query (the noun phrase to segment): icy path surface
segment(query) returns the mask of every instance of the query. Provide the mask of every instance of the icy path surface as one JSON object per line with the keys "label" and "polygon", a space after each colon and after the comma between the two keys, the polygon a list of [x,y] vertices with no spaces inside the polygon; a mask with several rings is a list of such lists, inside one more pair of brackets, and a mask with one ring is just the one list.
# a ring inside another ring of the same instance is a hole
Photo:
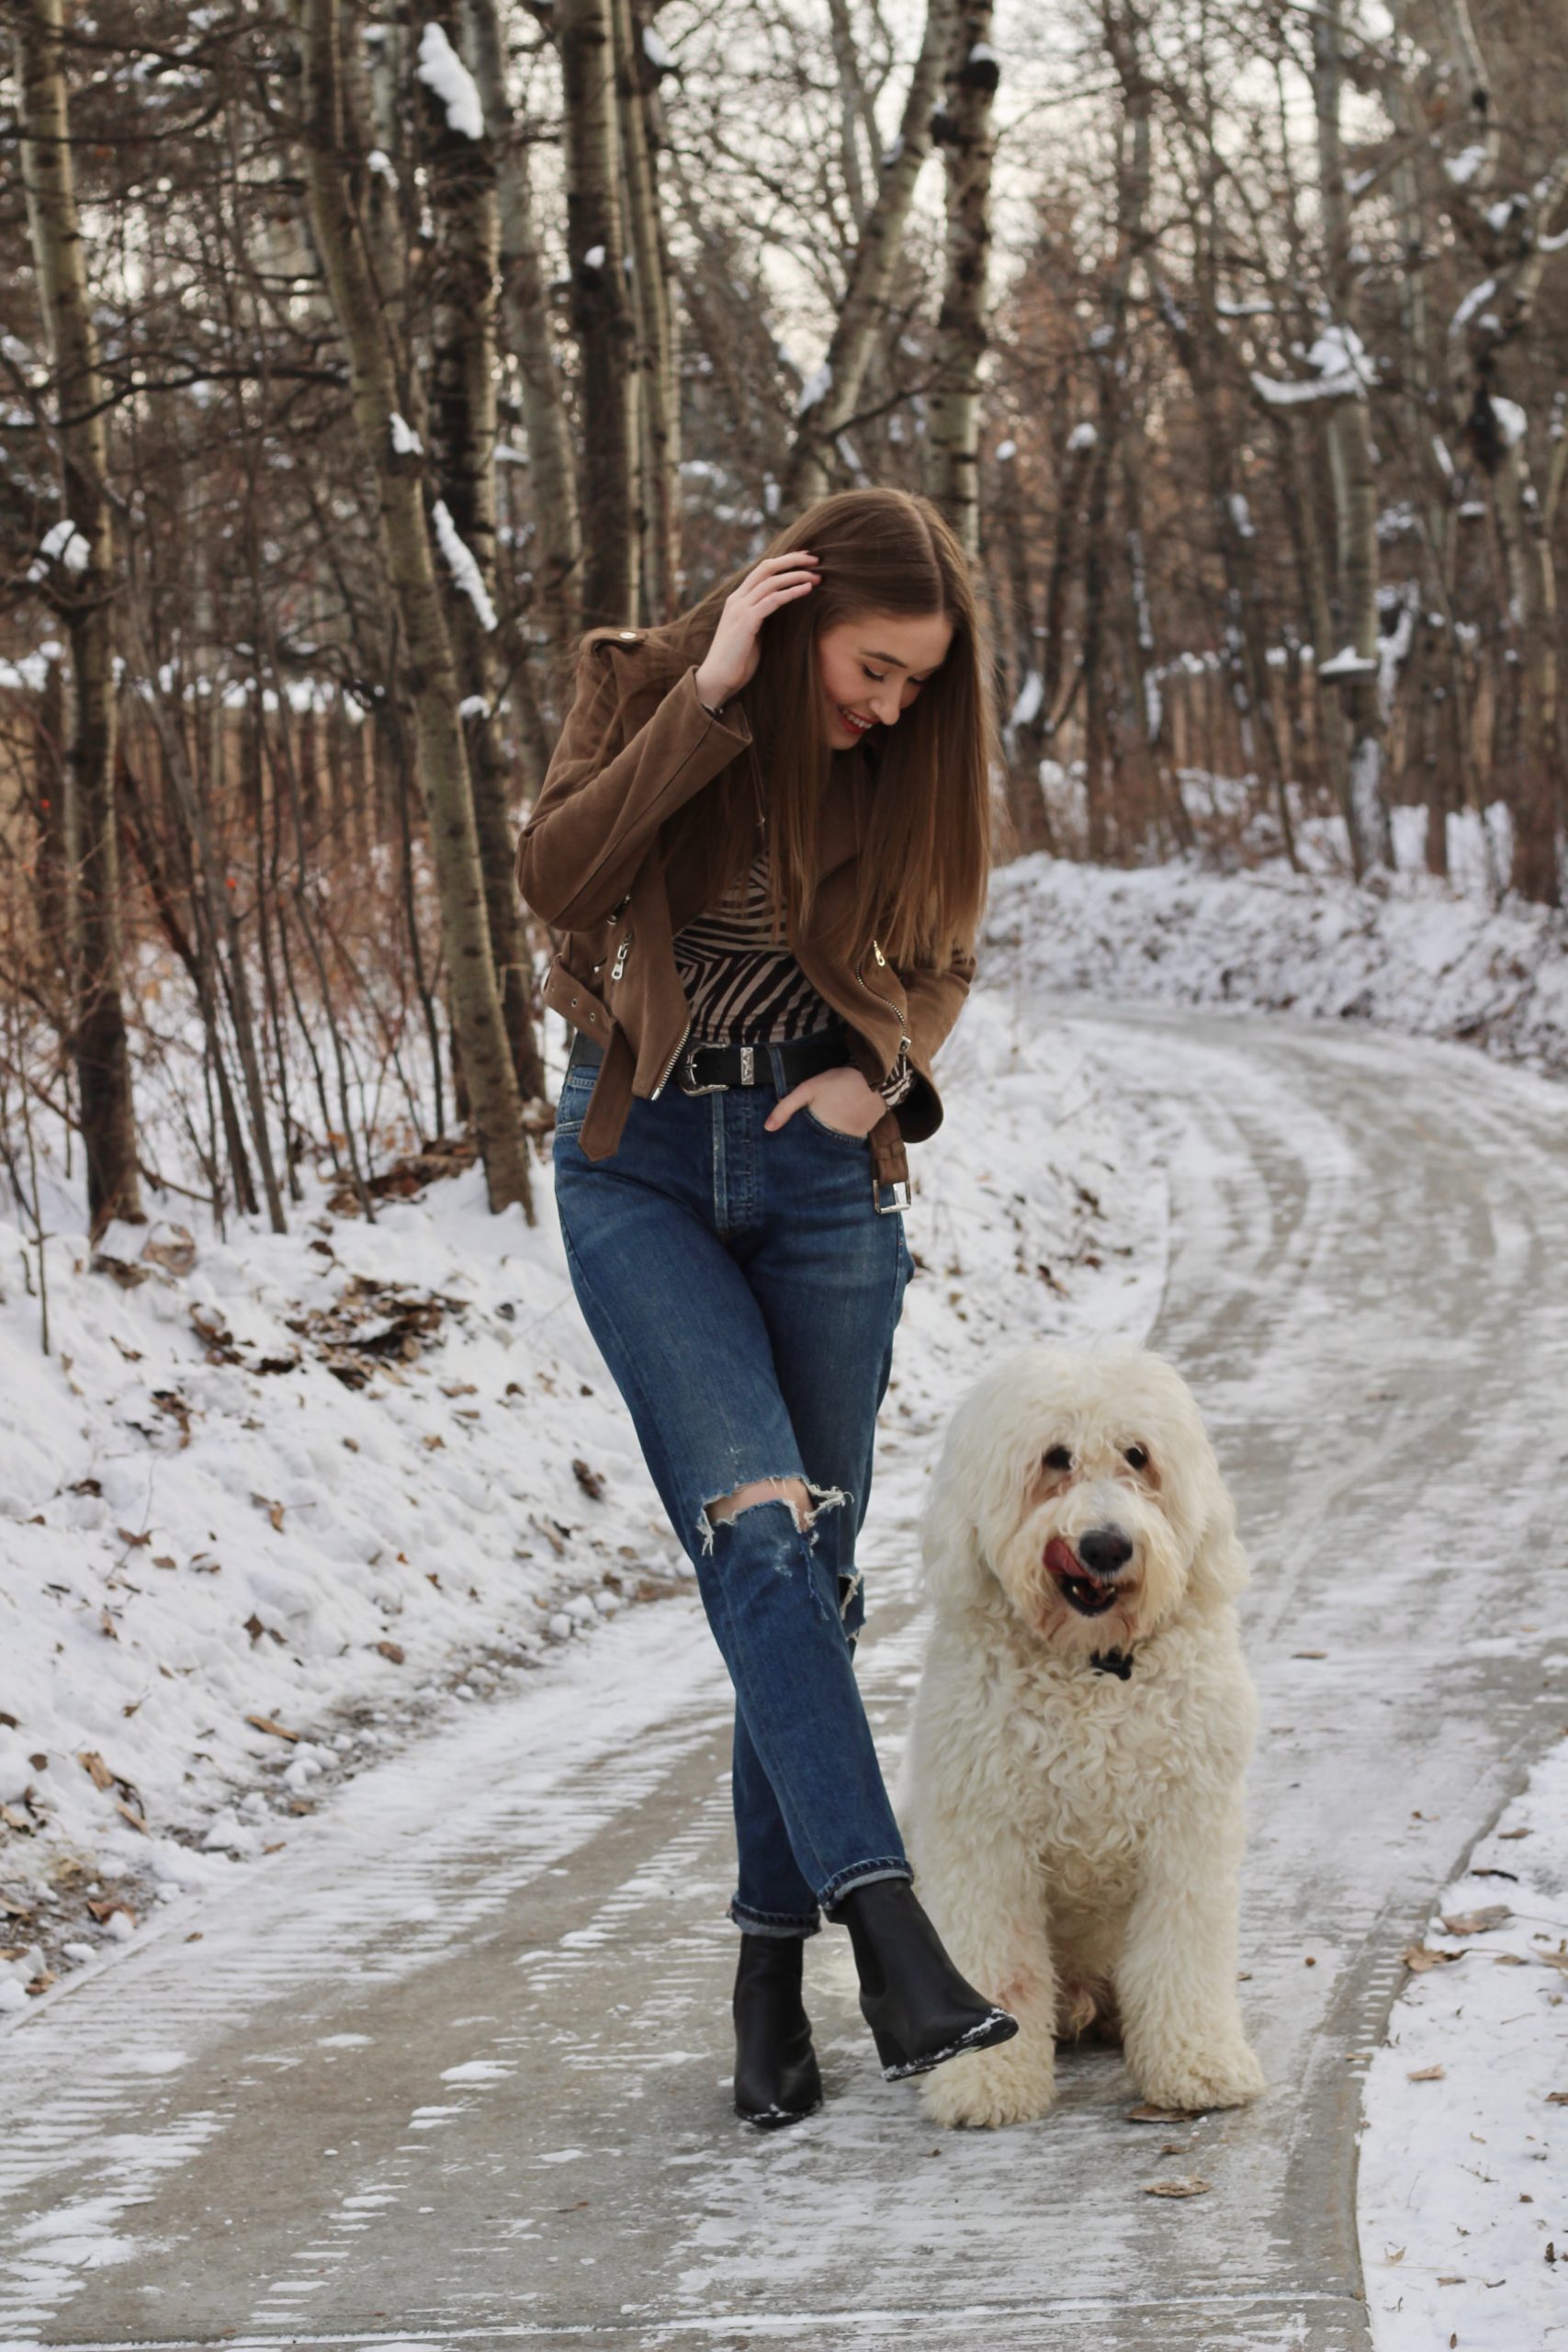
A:
{"label": "icy path surface", "polygon": [[[1371,2344],[1355,2243],[1355,2155],[1362,2077],[1402,1975],[1400,1954],[1559,1725],[1540,1668],[1557,1603],[1568,1200],[1560,1091],[1454,1048],[1146,1009],[1070,1020],[1071,1043],[1158,1141],[1170,1175],[1169,1272],[1152,1337],[1193,1379],[1238,1498],[1255,1571],[1247,1627],[1263,1703],[1243,1910],[1244,2007],[1274,2088],[1258,2109],[1175,2130],[1130,2124],[1128,2079],[1111,2053],[1070,2054],[1059,2109],[1037,2127],[970,2138],[926,2127],[913,2089],[880,2082],[837,1934],[811,1946],[808,1990],[829,2091],[826,2112],[796,2131],[760,2139],[728,2114],[727,1695],[694,1606],[682,1600],[618,1618],[551,1679],[362,1779],[222,1907],[194,1913],[0,2041],[0,2342],[81,2346],[252,2344],[849,2347],[886,2343],[1105,2352],[1337,2352]],[[919,1413],[894,1424],[866,1555],[874,1610],[864,1679],[890,1763],[919,1656],[909,1571],[929,1438]],[[1021,1338],[1041,1293],[992,1268],[996,1296],[968,1291],[966,1332]],[[963,1220],[953,1195],[917,1211],[916,1248]],[[1201,2175],[1209,2193],[1184,2202],[1143,2193],[1169,2173]],[[1154,1305],[1133,1285],[1122,1319],[1142,1330]]]}

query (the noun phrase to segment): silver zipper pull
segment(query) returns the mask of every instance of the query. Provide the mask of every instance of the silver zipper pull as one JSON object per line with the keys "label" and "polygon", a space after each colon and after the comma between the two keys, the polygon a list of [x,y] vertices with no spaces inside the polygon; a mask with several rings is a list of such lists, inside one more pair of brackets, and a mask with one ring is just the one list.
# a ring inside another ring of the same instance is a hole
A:
{"label": "silver zipper pull", "polygon": [[611,981],[618,981],[623,976],[626,958],[631,944],[631,940],[629,935],[618,944],[614,963],[611,969]]}

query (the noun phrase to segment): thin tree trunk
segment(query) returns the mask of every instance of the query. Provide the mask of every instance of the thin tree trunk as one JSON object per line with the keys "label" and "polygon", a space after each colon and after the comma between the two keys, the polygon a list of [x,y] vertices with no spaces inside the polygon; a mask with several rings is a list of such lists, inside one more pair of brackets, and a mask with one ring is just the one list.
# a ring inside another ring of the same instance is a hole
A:
{"label": "thin tree trunk", "polygon": [[[529,1005],[528,966],[514,875],[515,842],[498,711],[495,447],[497,435],[495,327],[499,225],[495,166],[491,139],[451,125],[445,102],[426,88],[421,110],[429,197],[434,230],[431,424],[437,492],[479,571],[482,597],[463,593],[448,571],[443,602],[457,667],[491,959],[517,1087],[525,1099],[539,1094],[544,1080]],[[434,0],[429,15],[457,51],[461,35],[457,0]]]}
{"label": "thin tree trunk", "polygon": [[679,391],[670,267],[663,226],[653,106],[658,78],[641,39],[648,14],[643,0],[613,0],[618,108],[624,160],[625,206],[639,356],[638,418],[641,443],[642,605],[647,619],[655,625],[673,617],[679,603],[681,541]]}
{"label": "thin tree trunk", "polygon": [[980,411],[979,370],[987,344],[987,278],[991,238],[990,193],[994,147],[992,111],[1000,69],[990,41],[992,0],[963,0],[943,107],[932,128],[943,156],[946,197],[946,273],[933,349],[934,385],[928,404],[926,485],[973,562],[979,554],[978,450]]}
{"label": "thin tree trunk", "polygon": [[418,454],[394,448],[391,420],[397,410],[397,386],[348,177],[364,177],[358,160],[346,154],[342,61],[344,29],[337,0],[298,0],[305,40],[306,170],[312,223],[332,302],[349,358],[355,417],[362,448],[378,483],[384,554],[408,651],[421,782],[426,798],[452,1002],[492,1210],[520,1202],[531,1216],[527,1144],[490,952],[483,883],[458,704],[460,696],[422,500]]}
{"label": "thin tree trunk", "polygon": [[498,172],[502,340],[517,366],[528,455],[528,485],[536,535],[532,560],[540,616],[562,682],[568,672],[579,624],[581,550],[575,459],[551,329],[534,206],[526,135],[515,120],[507,89],[503,46],[497,0],[468,0],[474,40],[473,65]]}
{"label": "thin tree trunk", "polygon": [[121,990],[118,860],[115,801],[115,711],[111,617],[116,559],[107,492],[107,451],[96,343],[74,190],[61,0],[20,0],[17,14],[23,175],[33,254],[49,349],[64,522],[74,528],[54,568],[66,585],[59,601],[71,645],[73,704],[68,753],[73,1042],[87,1166],[89,1224],[95,1234],[115,1217],[142,1222],[131,1080]]}
{"label": "thin tree trunk", "polygon": [[610,0],[564,0],[556,11],[563,89],[569,260],[573,325],[581,354],[580,402],[582,424],[582,622],[586,628],[634,622],[638,603],[637,425],[635,322],[623,258]]}
{"label": "thin tree trunk", "polygon": [[829,452],[835,436],[854,415],[874,347],[888,330],[888,302],[919,168],[931,148],[931,118],[953,41],[957,0],[929,0],[921,49],[912,73],[898,135],[882,160],[878,188],[856,246],[853,265],[824,364],[806,389],[783,488],[783,512],[792,513],[826,492],[830,485]]}
{"label": "thin tree trunk", "polygon": [[[1384,727],[1377,670],[1380,561],[1376,528],[1378,506],[1366,390],[1336,404],[1329,433],[1337,455],[1335,483],[1347,639],[1357,665],[1344,691],[1350,739],[1344,813],[1355,874],[1393,864],[1392,832],[1384,780]],[[1314,85],[1326,277],[1335,317],[1342,328],[1354,332],[1355,284],[1340,126],[1344,0],[1325,0],[1313,17]]]}

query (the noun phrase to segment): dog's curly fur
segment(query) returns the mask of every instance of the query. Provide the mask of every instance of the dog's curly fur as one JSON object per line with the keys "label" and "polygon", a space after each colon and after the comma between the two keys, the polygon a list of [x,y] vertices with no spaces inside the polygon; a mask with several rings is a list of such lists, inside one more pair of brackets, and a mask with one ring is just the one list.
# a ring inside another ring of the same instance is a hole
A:
{"label": "dog's curly fur", "polygon": [[[923,2087],[930,2112],[945,2124],[1000,2125],[1042,2116],[1053,2100],[1055,2039],[1094,2027],[1120,2034],[1130,2071],[1146,2100],[1182,2110],[1241,2105],[1265,2086],[1242,2026],[1236,1994],[1237,1878],[1244,1835],[1242,1779],[1257,1716],[1233,1605],[1247,1575],[1231,1503],[1191,1393],[1170,1366],[1142,1349],[1105,1344],[1084,1351],[1038,1347],[998,1365],[962,1402],[948,1432],[925,1522],[925,1573],[936,1612],[916,1702],[902,1794],[919,1892],[963,1972],[1020,2018],[1016,2040],[946,2064]],[[1079,1577],[1084,1545],[1102,1565],[1115,1533],[1131,1548],[1119,1568]],[[1090,1662],[1115,1651],[1133,1660],[1125,1680]]]}

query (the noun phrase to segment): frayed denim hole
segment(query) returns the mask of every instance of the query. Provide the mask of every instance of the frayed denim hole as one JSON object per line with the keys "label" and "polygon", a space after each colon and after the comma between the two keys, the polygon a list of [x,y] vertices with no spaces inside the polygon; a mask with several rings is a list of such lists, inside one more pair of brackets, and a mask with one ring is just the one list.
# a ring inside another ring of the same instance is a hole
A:
{"label": "frayed denim hole", "polygon": [[[798,1521],[795,1504],[785,1496],[765,1495],[716,1522],[709,1516],[710,1504],[704,1507],[701,1523],[705,1554],[716,1557],[716,1538],[722,1530],[732,1528],[759,1510],[777,1508],[787,1511],[792,1532],[804,1537],[808,1553],[816,1547],[815,1521],[823,1510],[844,1506],[850,1499],[843,1490],[819,1488],[808,1480],[798,1480],[816,1501],[804,1526]],[[818,1575],[807,1568],[807,1583],[813,1605],[830,1623],[843,1631],[842,1604],[835,1611]],[[780,1544],[775,1555],[774,1572],[786,1579],[793,1575],[798,1557],[792,1545]],[[727,1490],[730,1496],[749,1486],[765,1481],[743,1481],[740,1487]],[[797,1474],[792,1474],[788,1483],[795,1483]]]}
{"label": "frayed denim hole", "polygon": [[[731,1524],[750,1511],[773,1502],[783,1503],[789,1510],[796,1529],[815,1547],[817,1521],[824,1511],[847,1506],[852,1498],[844,1489],[820,1487],[801,1474],[793,1472],[785,1474],[761,1474],[755,1478],[738,1481],[735,1485],[705,1501],[696,1527],[705,1555],[713,1553],[716,1528]],[[803,1486],[811,1504],[803,1521],[796,1514],[796,1507],[791,1498],[778,1495],[761,1495],[716,1521],[710,1515],[715,1506],[742,1493],[749,1486]]]}

